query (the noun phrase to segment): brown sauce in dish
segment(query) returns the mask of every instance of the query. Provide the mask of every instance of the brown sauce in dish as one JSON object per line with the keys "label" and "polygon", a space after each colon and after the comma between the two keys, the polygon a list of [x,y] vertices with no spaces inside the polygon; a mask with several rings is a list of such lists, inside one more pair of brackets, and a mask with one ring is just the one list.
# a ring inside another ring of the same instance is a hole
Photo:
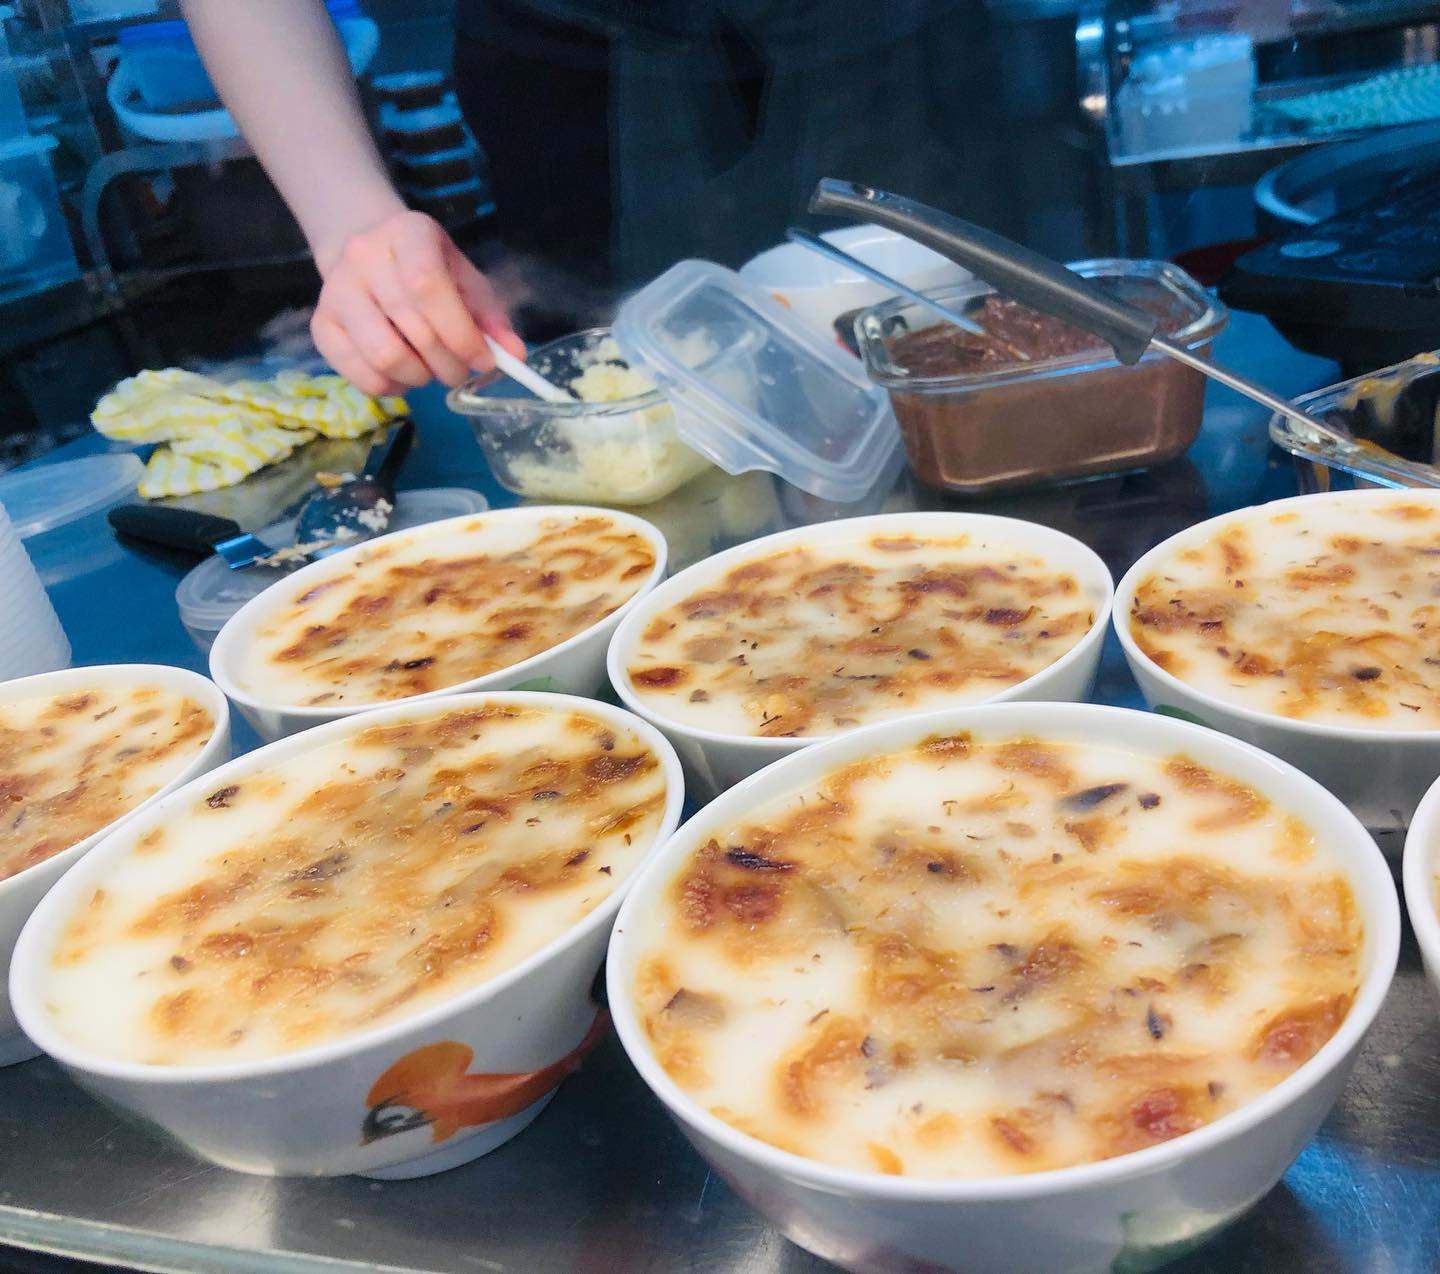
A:
{"label": "brown sauce in dish", "polygon": [[171,780],[208,742],[215,723],[206,708],[181,695],[149,687],[122,689],[100,687],[0,707],[0,881],[63,852],[126,814]]}
{"label": "brown sauce in dish", "polygon": [[1034,360],[1061,358],[1086,353],[1106,354],[1108,348],[1102,339],[1089,332],[1012,300],[990,296],[969,315],[986,330],[984,338],[947,323],[926,327],[897,338],[888,351],[893,362],[911,375],[921,377],[958,375],[1019,362],[1017,350]]}
{"label": "brown sauce in dish", "polygon": [[[967,313],[985,331],[983,336],[943,322],[898,336],[886,348],[892,363],[914,377],[962,375],[1029,361],[1042,362],[1090,354],[1112,356],[1111,348],[1100,336],[1010,298],[990,295]],[[1118,298],[1156,317],[1158,334],[1171,335],[1189,325],[1194,319],[1169,292],[1148,290]]]}
{"label": "brown sauce in dish", "polygon": [[[978,337],[951,325],[939,324],[896,336],[886,347],[890,361],[916,379],[1015,373],[986,383],[907,387],[903,382],[890,386],[891,399],[912,467],[923,481],[938,488],[978,494],[1154,465],[1178,456],[1192,443],[1199,429],[1205,385],[1204,376],[1167,358],[1152,356],[1131,367],[1111,363],[1088,370],[1024,377],[1025,365],[1009,346],[1025,351],[1032,361],[1078,359],[1087,354],[1098,364],[1113,358],[1108,346],[1091,334],[1018,303],[992,296],[972,313],[994,338]],[[1187,326],[1196,315],[1182,312],[1173,297],[1148,293],[1123,298],[1158,315],[1162,332],[1173,333]]]}

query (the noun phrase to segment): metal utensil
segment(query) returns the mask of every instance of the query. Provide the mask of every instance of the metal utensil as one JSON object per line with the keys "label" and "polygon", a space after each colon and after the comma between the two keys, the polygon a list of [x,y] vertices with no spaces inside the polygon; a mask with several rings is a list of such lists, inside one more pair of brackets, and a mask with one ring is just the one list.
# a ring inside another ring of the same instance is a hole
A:
{"label": "metal utensil", "polygon": [[943,304],[860,260],[818,236],[802,229],[791,227],[785,233],[789,240],[816,252],[922,306],[946,321],[976,336],[995,341],[1020,361],[1029,361],[1029,354],[999,337],[987,333],[983,326],[968,316]]}
{"label": "metal utensil", "polygon": [[200,555],[216,553],[235,571],[258,563],[292,570],[311,560],[382,532],[386,528],[394,501],[394,479],[413,442],[414,424],[406,419],[386,438],[372,447],[358,477],[310,496],[300,512],[292,545],[274,546],[243,530],[234,520],[187,508],[155,504],[122,505],[111,510],[107,520],[124,537]]}
{"label": "metal utensil", "polygon": [[[998,234],[907,198],[855,183],[824,178],[810,198],[810,211],[850,215],[897,231],[965,267],[1004,294],[1101,337],[1110,344],[1121,363],[1135,364],[1150,347],[1296,422],[1312,444],[1336,456],[1355,455],[1361,446],[1269,389],[1158,334],[1159,318],[1124,302],[1056,262]],[[1440,486],[1440,477],[1395,455],[1381,462],[1402,485]],[[1374,448],[1363,449],[1373,469],[1377,463]]]}
{"label": "metal utensil", "polygon": [[[388,437],[372,447],[359,475],[331,488],[323,488],[310,497],[298,516],[294,546],[268,555],[266,565],[281,565],[277,558],[289,559],[298,553],[308,561],[330,555],[357,541],[379,535],[387,528],[395,500],[394,481],[414,442],[415,425],[408,419],[401,421]],[[233,570],[238,567],[221,545],[216,547]]]}
{"label": "metal utensil", "polygon": [[577,400],[570,393],[547,380],[522,360],[512,355],[497,342],[487,335],[485,339],[500,371],[526,388],[543,400],[554,402],[573,402]]}
{"label": "metal utensil", "polygon": [[245,532],[231,519],[194,510],[161,505],[129,504],[114,507],[106,517],[114,530],[123,537],[203,555],[223,550],[233,557],[243,557],[246,564],[275,551],[256,536]]}

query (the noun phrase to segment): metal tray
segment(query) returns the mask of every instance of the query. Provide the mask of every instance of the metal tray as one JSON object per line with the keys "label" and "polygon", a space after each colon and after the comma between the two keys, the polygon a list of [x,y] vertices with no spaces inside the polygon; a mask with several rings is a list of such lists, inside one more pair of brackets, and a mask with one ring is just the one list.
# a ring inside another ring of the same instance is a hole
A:
{"label": "metal tray", "polygon": [[[48,1059],[0,1070],[0,1246],[0,1270],[52,1274],[67,1267],[44,1253],[184,1274],[345,1274],[353,1270],[458,1274],[822,1274],[828,1267],[787,1242],[707,1169],[610,1039],[525,1134],[490,1157],[424,1180],[384,1183],[355,1179],[270,1179],[236,1174],[199,1162],[86,1096]],[[1397,977],[1339,1105],[1275,1190],[1224,1234],[1166,1268],[1168,1274],[1431,1274],[1440,1254],[1440,1016],[1408,931]],[[1091,544],[1117,574],[1165,536],[1210,515],[1294,493],[1289,463],[1273,464],[1260,413],[1232,406],[1213,408],[1189,457],[1143,474],[1008,497],[987,507],[1066,530]],[[174,609],[175,571],[134,553],[52,590],[80,663],[137,658],[203,667]],[[677,556],[686,561],[784,525],[874,510],[819,502],[760,474],[700,480],[669,498]],[[460,418],[411,403],[429,444],[413,456],[406,484],[476,486],[498,505],[506,503]],[[1290,355],[1265,325],[1243,316],[1228,356],[1250,353],[1246,368],[1290,394],[1333,375],[1306,359],[1295,374],[1279,368]],[[1112,639],[1101,670],[1097,700],[1140,707],[1138,692]],[[903,475],[883,497],[884,508],[957,506]],[[715,512],[717,530],[686,544],[686,528]],[[1398,854],[1399,835],[1381,836],[1386,854]],[[257,742],[241,722],[236,747]]]}

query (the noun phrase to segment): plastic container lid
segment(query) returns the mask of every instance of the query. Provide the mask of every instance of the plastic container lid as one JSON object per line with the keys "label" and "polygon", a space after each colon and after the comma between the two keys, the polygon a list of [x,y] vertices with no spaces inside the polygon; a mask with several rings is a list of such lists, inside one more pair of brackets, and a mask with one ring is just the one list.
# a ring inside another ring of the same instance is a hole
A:
{"label": "plastic container lid", "polygon": [[78,459],[18,471],[0,478],[0,499],[21,539],[40,535],[109,508],[135,492],[145,469],[140,459],[132,453],[116,453]]}
{"label": "plastic container lid", "polygon": [[183,21],[172,19],[141,24],[123,28],[118,32],[117,41],[121,48],[131,48],[146,44],[169,43],[183,44],[192,43],[187,26]]}
{"label": "plastic container lid", "polygon": [[679,437],[731,475],[764,468],[815,496],[843,503],[862,498],[883,475],[900,441],[885,389],[870,382],[859,361],[735,273],[708,261],[681,261],[628,300],[620,308],[612,331],[626,362],[652,379],[673,405]]}
{"label": "plastic container lid", "polygon": [[[215,634],[243,604],[288,572],[263,566],[232,571],[218,556],[212,555],[193,568],[181,581],[175,593],[181,621],[190,631]],[[480,512],[488,507],[488,500],[480,493],[466,488],[434,488],[400,492],[387,531],[396,531],[447,518]],[[289,518],[258,531],[260,538],[276,548],[292,541],[297,520]]]}

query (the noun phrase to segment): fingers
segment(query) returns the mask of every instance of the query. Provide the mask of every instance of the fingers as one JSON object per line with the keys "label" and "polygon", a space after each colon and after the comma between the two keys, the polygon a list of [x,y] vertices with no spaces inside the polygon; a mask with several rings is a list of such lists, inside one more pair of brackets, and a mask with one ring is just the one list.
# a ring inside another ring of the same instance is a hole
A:
{"label": "fingers", "polygon": [[495,340],[509,352],[522,360],[527,356],[524,343],[515,331],[510,318],[489,280],[451,243],[448,250],[454,256],[451,269],[464,304],[483,332]]}
{"label": "fingers", "polygon": [[425,385],[432,377],[432,372],[403,337],[365,285],[365,281],[347,272],[336,272],[328,279],[322,292],[320,308],[340,329],[358,354],[374,372],[390,381],[412,386]]}
{"label": "fingers", "polygon": [[392,244],[393,270],[384,282],[395,290],[390,316],[443,382],[458,385],[472,371],[489,371],[494,363],[481,329],[461,293],[460,270],[475,271],[438,224],[419,213],[398,220]]}
{"label": "fingers", "polygon": [[401,392],[407,387],[385,376],[372,367],[358,351],[343,330],[318,310],[311,320],[311,332],[317,348],[330,366],[364,392],[376,397]]}
{"label": "fingers", "polygon": [[368,393],[387,393],[437,379],[452,387],[494,366],[485,336],[489,335],[521,358],[525,351],[500,301],[483,275],[468,261],[437,222],[421,213],[406,211],[349,240],[338,262],[329,269],[311,328],[318,347],[336,369]]}
{"label": "fingers", "polygon": [[451,386],[463,383],[471,374],[467,361],[454,355],[439,334],[430,316],[404,289],[394,266],[389,265],[370,281],[375,298],[385,315],[426,368],[426,380],[433,378]]}

